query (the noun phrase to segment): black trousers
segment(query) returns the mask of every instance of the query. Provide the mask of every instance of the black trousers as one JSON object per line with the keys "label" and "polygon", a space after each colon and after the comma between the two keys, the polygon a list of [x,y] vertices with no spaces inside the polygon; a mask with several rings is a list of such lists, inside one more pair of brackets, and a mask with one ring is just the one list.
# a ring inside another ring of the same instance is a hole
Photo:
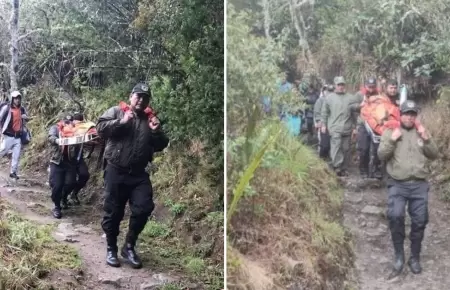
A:
{"label": "black trousers", "polygon": [[[379,144],[374,143],[369,133],[363,124],[358,127],[357,137],[359,158],[359,169],[361,173],[365,173],[367,174],[371,172],[375,172],[380,170],[380,162],[378,156],[377,151]],[[374,168],[369,168],[371,157],[373,160],[373,164]],[[371,149],[372,146],[372,151]]]}
{"label": "black trousers", "polygon": [[411,229],[409,237],[411,242],[411,256],[419,257],[421,249],[421,244],[424,236],[424,232],[428,221],[428,198],[429,186],[428,182],[424,181],[402,182],[389,179],[388,182],[388,212],[387,212],[392,239],[394,247],[403,246],[405,235],[405,208],[408,204],[408,210],[411,220]]}
{"label": "black trousers", "polygon": [[[87,183],[90,177],[89,170],[87,165],[84,160],[85,159],[81,159],[78,164],[75,168],[76,174],[76,179],[74,184],[70,187],[66,187],[64,190],[63,194],[63,198],[67,200],[69,194],[72,192],[77,195],[81,190]],[[70,191],[65,191],[67,190],[72,190]]]}
{"label": "black trousers", "polygon": [[65,192],[71,192],[75,186],[76,182],[76,169],[75,165],[66,162],[62,162],[58,165],[50,162],[50,167],[49,182],[51,189],[51,196],[52,200],[56,207],[60,207],[61,201],[63,199]]}
{"label": "black trousers", "polygon": [[84,159],[81,159],[77,167],[77,176],[78,176],[76,184],[73,191],[76,194],[83,188],[85,187],[90,177],[90,175],[88,167]]}
{"label": "black trousers", "polygon": [[143,170],[135,173],[130,173],[126,171],[122,171],[109,163],[105,170],[105,193],[104,210],[105,212],[102,223],[102,227],[106,235],[108,246],[117,250],[117,237],[119,233],[119,227],[124,215],[126,203],[129,202],[131,213],[129,224],[129,230],[126,237],[126,242],[134,246],[139,235],[144,228],[154,208],[152,188],[148,173]]}
{"label": "black trousers", "polygon": [[319,136],[319,155],[322,159],[326,159],[329,157],[330,149],[330,136],[328,132],[324,133],[323,134],[320,130],[318,134]]}

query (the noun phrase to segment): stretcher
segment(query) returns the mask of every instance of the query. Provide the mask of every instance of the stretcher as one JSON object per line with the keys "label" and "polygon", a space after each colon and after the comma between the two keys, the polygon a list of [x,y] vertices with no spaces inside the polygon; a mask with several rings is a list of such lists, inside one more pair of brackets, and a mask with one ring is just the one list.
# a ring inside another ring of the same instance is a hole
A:
{"label": "stretcher", "polygon": [[99,138],[95,129],[95,123],[91,122],[81,122],[75,124],[71,130],[65,130],[59,133],[59,145],[61,146],[81,144],[87,143],[91,143]]}

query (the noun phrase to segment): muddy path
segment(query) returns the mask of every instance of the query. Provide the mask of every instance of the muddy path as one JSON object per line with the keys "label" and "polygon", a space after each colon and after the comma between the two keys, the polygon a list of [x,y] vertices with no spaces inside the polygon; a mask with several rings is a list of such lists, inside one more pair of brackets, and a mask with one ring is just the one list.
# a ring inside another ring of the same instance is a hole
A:
{"label": "muddy path", "polygon": [[[354,247],[356,254],[356,271],[357,289],[366,290],[439,290],[450,289],[450,206],[440,200],[432,185],[429,197],[429,223],[425,232],[425,236],[422,246],[421,263],[424,271],[418,275],[412,274],[406,264],[401,275],[391,280],[386,280],[390,273],[394,254],[386,216],[387,204],[387,195],[385,187],[377,180],[361,180],[356,171],[352,171],[350,177],[346,178],[344,182],[346,186],[344,206],[344,223],[352,233]],[[409,257],[409,243],[410,220],[407,214],[406,221],[405,251],[406,261]]]}
{"label": "muddy path", "polygon": [[76,207],[63,212],[64,216],[59,220],[52,218],[50,211],[52,207],[50,196],[50,190],[45,184],[45,176],[34,176],[30,178],[23,176],[16,182],[11,180],[6,172],[0,171],[0,196],[15,208],[22,216],[39,224],[56,224],[56,229],[53,234],[54,238],[63,243],[69,243],[78,250],[82,260],[82,272],[76,273],[69,271],[60,271],[49,278],[59,285],[58,289],[97,289],[101,290],[114,289],[155,289],[167,283],[176,282],[180,280],[175,274],[154,272],[151,268],[151,264],[144,261],[144,268],[137,270],[122,262],[122,268],[108,267],[105,262],[106,248],[106,241],[100,229],[100,220],[93,220],[84,214],[93,209],[86,206]]}

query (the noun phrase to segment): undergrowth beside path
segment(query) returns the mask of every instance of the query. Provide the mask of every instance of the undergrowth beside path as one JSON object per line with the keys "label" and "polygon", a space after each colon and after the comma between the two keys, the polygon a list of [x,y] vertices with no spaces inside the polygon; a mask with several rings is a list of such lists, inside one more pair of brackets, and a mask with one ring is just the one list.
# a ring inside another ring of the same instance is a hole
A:
{"label": "undergrowth beside path", "polygon": [[[260,157],[260,166],[251,172],[252,178],[243,195],[237,202],[237,210],[230,220],[228,231],[228,289],[288,289],[289,287],[309,289],[323,289],[328,286],[337,289],[344,289],[348,286],[346,280],[353,263],[353,254],[350,238],[342,223],[342,211],[343,192],[334,174],[328,170],[327,165],[318,158],[316,152],[304,145],[296,138],[292,137],[277,123],[265,122],[257,127],[250,141],[249,161]],[[236,185],[245,175],[245,169],[252,165],[242,163],[243,148],[246,143],[245,137],[229,141],[228,196],[230,201],[240,195],[236,191]],[[275,134],[280,134],[273,144],[267,147],[263,155],[257,153]]]}

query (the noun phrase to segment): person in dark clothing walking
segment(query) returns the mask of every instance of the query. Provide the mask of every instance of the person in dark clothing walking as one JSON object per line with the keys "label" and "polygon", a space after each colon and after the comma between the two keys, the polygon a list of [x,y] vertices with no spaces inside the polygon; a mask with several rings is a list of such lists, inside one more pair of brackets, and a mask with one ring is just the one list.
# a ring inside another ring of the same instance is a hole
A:
{"label": "person in dark clothing walking", "polygon": [[154,208],[152,187],[146,167],[151,160],[154,152],[162,151],[170,142],[161,129],[158,118],[149,116],[144,110],[148,106],[151,96],[148,86],[140,82],[133,89],[129,98],[129,106],[125,108],[118,106],[110,108],[99,118],[96,128],[99,136],[106,140],[106,148],[104,154],[107,164],[105,170],[105,196],[104,209],[105,213],[102,223],[102,227],[106,235],[107,243],[107,264],[114,267],[119,267],[120,263],[117,256],[117,237],[119,233],[119,226],[124,214],[125,204],[129,201],[131,213],[129,224],[129,228],[121,254],[133,268],[142,268],[142,263],[135,251],[136,242]]}
{"label": "person in dark clothing walking", "polygon": [[[80,152],[79,159],[76,165],[76,172],[77,178],[72,192],[66,192],[63,201],[63,208],[67,208],[69,205],[67,198],[70,193],[70,198],[71,204],[80,205],[80,200],[79,202],[78,194],[86,185],[90,177],[89,169],[84,159],[83,152]],[[73,113],[73,120],[76,121],[83,122],[85,117],[80,113]]]}
{"label": "person in dark clothing walking", "polygon": [[317,101],[319,97],[314,90],[314,86],[310,85],[307,93],[305,102],[307,106],[305,110],[305,119],[307,127],[307,132],[308,132],[311,137],[315,134],[314,123],[314,106]]}
{"label": "person in dark clothing walking", "polygon": [[435,160],[438,156],[438,149],[425,128],[415,121],[419,110],[414,101],[407,101],[400,106],[400,125],[394,129],[387,129],[383,133],[378,151],[379,160],[386,161],[388,198],[388,220],[395,253],[394,268],[389,278],[393,278],[402,272],[405,259],[404,254],[405,224],[405,208],[408,203],[408,210],[411,220],[411,230],[410,234],[411,248],[411,253],[408,264],[413,274],[419,274],[422,270],[420,262],[421,245],[428,220],[428,194],[430,186],[427,180],[430,173],[428,167],[427,160]]}
{"label": "person in dark clothing walking", "polygon": [[[61,204],[64,199],[65,192],[71,192],[76,182],[76,159],[79,153],[80,147],[79,145],[71,145],[59,146],[60,127],[58,125],[54,125],[49,129],[48,138],[50,145],[50,164],[49,183],[52,192],[51,197],[54,204],[54,207],[52,211],[54,217],[58,219],[62,218],[61,208]],[[64,118],[61,122],[61,126],[68,125],[70,126],[73,121],[73,117],[69,115]]]}

